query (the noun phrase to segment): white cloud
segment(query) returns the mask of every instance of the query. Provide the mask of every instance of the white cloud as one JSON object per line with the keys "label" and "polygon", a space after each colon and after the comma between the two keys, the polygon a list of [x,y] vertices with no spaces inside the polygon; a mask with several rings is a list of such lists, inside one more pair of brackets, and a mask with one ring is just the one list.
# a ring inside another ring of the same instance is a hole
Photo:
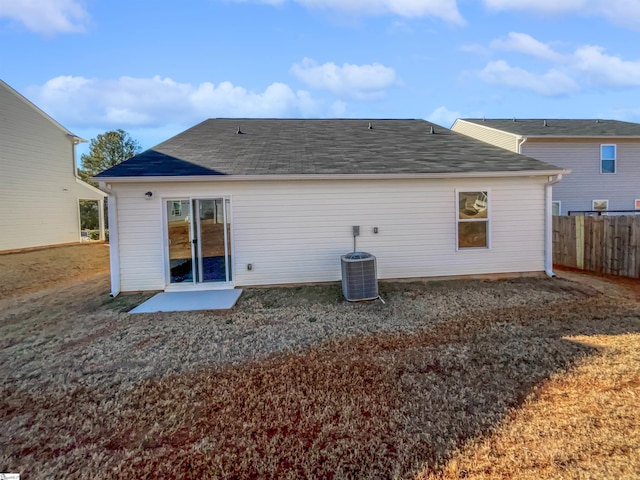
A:
{"label": "white cloud", "polygon": [[395,71],[378,63],[359,65],[344,63],[341,67],[330,61],[321,65],[311,59],[305,57],[300,64],[294,64],[291,70],[299,79],[312,88],[327,90],[339,96],[346,96],[359,99],[367,99],[378,98],[383,95],[383,91],[393,85],[396,81]]}
{"label": "white cloud", "polygon": [[456,111],[452,111],[443,106],[437,108],[427,116],[427,120],[450,129],[455,120],[462,117],[460,113]]}
{"label": "white cloud", "polygon": [[542,14],[558,15],[563,14],[576,14],[603,17],[614,23],[638,30],[640,26],[640,3],[636,0],[484,0],[485,7],[495,11],[511,10],[519,10]]}
{"label": "white cloud", "polygon": [[540,58],[556,62],[562,60],[563,56],[550,48],[549,45],[543,43],[524,33],[510,32],[506,38],[497,39],[491,42],[491,48],[502,50],[519,52]]}
{"label": "white cloud", "polygon": [[89,79],[81,77],[61,76],[47,81],[43,86],[30,88],[29,98],[54,118],[69,127],[81,126],[120,127],[154,127],[170,123],[188,125],[210,117],[277,117],[317,115],[322,106],[305,91],[293,91],[287,84],[273,83],[262,92],[252,92],[228,82],[223,82],[217,85],[208,82],[197,85],[177,82],[169,78],[140,78],[124,77],[114,80]]}
{"label": "white cloud", "polygon": [[49,35],[60,33],[84,32],[90,16],[78,0],[0,0],[0,17],[8,18],[20,22],[28,29],[34,32]]}
{"label": "white cloud", "polygon": [[620,87],[640,87],[640,60],[632,61],[625,61],[618,57],[604,54],[604,48],[597,46],[583,46],[575,51],[572,60],[572,65],[575,70],[584,76],[590,83],[601,86]]}
{"label": "white cloud", "polygon": [[480,77],[488,83],[504,85],[515,88],[530,90],[545,96],[553,96],[562,95],[574,92],[580,89],[579,85],[569,76],[558,70],[552,69],[543,74],[537,74],[531,73],[522,68],[510,66],[507,62],[500,60],[489,62],[487,65],[480,73]]}
{"label": "white cloud", "polygon": [[572,53],[562,54],[555,51],[547,44],[541,42],[526,34],[511,32],[508,37],[494,40],[490,45],[492,49],[513,51],[548,61],[554,66],[544,74],[532,73],[523,68],[511,66],[504,60],[490,62],[479,74],[482,79],[490,83],[531,90],[544,95],[560,95],[591,87],[606,88],[640,87],[640,60],[630,61],[606,54],[604,47],[587,45],[579,47]]}
{"label": "white cloud", "polygon": [[[465,23],[458,9],[456,0],[289,0],[309,8],[335,10],[352,14],[369,16],[390,14],[407,18],[432,17],[440,18],[451,23],[461,24]],[[262,3],[280,5],[288,0],[253,0]],[[247,0],[235,0],[242,2]]]}
{"label": "white cloud", "polygon": [[636,30],[640,30],[640,3],[636,0],[612,0],[605,2],[598,2],[599,10],[603,16],[607,18],[614,23]]}
{"label": "white cloud", "polygon": [[484,3],[487,8],[494,10],[522,10],[533,11],[538,13],[555,14],[579,11],[585,8],[589,0],[484,0]]}
{"label": "white cloud", "polygon": [[485,56],[489,56],[493,53],[490,49],[485,46],[477,44],[465,44],[459,47],[460,51],[472,53]]}

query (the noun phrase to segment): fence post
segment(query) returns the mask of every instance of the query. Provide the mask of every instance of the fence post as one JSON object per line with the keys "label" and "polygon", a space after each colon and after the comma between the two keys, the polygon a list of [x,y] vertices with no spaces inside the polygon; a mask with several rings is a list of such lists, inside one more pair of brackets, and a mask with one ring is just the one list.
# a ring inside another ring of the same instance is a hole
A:
{"label": "fence post", "polygon": [[576,266],[580,269],[584,269],[584,245],[585,247],[584,238],[584,215],[575,215],[576,233],[575,243],[576,245]]}

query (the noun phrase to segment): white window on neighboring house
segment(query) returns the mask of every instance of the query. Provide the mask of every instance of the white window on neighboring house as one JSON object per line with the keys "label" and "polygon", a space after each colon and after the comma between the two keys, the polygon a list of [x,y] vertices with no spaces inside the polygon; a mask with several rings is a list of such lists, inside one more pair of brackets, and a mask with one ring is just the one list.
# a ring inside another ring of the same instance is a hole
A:
{"label": "white window on neighboring house", "polygon": [[640,199],[635,199],[634,204],[635,210],[640,210]]}
{"label": "white window on neighboring house", "polygon": [[182,214],[182,206],[180,201],[173,201],[172,203],[171,216],[175,217],[177,216],[181,216]]}
{"label": "white window on neighboring house", "polygon": [[456,190],[457,206],[457,249],[484,248],[490,248],[490,221],[489,190],[471,191],[460,191]]}
{"label": "white window on neighboring house", "polygon": [[608,209],[608,200],[593,200],[592,203],[592,210],[597,211],[607,211]]}
{"label": "white window on neighboring house", "polygon": [[601,173],[606,174],[616,174],[616,144],[604,144],[600,146],[601,151],[600,168]]}
{"label": "white window on neighboring house", "polygon": [[559,201],[553,201],[552,204],[552,215],[557,216],[561,215],[561,202]]}

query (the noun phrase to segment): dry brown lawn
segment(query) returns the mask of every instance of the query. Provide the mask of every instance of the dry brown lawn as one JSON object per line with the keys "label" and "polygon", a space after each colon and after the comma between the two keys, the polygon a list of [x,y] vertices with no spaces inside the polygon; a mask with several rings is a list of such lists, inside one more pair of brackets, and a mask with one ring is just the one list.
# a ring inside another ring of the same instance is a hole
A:
{"label": "dry brown lawn", "polygon": [[23,293],[38,291],[59,283],[66,283],[72,280],[79,280],[92,277],[105,272],[109,270],[109,246],[105,244],[80,244],[78,245],[44,248],[21,253],[0,254],[0,298]]}
{"label": "dry brown lawn", "polygon": [[639,409],[640,378],[637,371],[640,360],[640,336],[636,334],[571,336],[569,340],[581,343],[597,352],[579,361],[570,371],[556,374],[537,388],[518,409],[514,409],[490,434],[470,441],[440,468],[427,467],[416,477],[421,480],[470,478],[475,479],[521,478],[526,479],[594,478],[601,479],[640,479],[640,428]]}
{"label": "dry brown lawn", "polygon": [[[32,285],[16,287],[0,301],[0,326],[2,390],[0,396],[0,471],[21,472],[23,478],[407,478],[430,479],[477,478],[638,478],[640,467],[640,353],[640,282],[565,273],[566,278],[393,284],[381,284],[387,303],[349,304],[340,300],[332,286],[247,291],[233,312],[132,315],[123,312],[147,296],[124,296],[110,301],[106,274],[74,281],[73,274],[57,276],[52,287],[42,271],[31,278]],[[299,349],[278,341],[286,330],[325,332],[324,340],[306,341]],[[343,314],[368,328],[341,335],[332,330]],[[51,263],[83,257],[72,250],[51,250]],[[236,343],[243,348],[222,358],[215,349],[231,349]],[[266,337],[275,346],[270,353],[257,344]],[[440,297],[450,305],[449,313],[436,303]],[[16,257],[12,260],[26,266],[32,260]]]}

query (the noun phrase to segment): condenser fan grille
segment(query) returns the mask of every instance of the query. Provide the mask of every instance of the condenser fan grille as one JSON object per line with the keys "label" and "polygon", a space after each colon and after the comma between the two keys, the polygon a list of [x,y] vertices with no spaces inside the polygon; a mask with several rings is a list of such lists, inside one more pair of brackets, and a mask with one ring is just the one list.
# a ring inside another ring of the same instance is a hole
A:
{"label": "condenser fan grille", "polygon": [[343,294],[348,301],[354,301],[369,300],[379,298],[378,289],[376,265],[376,258],[371,254],[364,252],[352,252],[341,257]]}

